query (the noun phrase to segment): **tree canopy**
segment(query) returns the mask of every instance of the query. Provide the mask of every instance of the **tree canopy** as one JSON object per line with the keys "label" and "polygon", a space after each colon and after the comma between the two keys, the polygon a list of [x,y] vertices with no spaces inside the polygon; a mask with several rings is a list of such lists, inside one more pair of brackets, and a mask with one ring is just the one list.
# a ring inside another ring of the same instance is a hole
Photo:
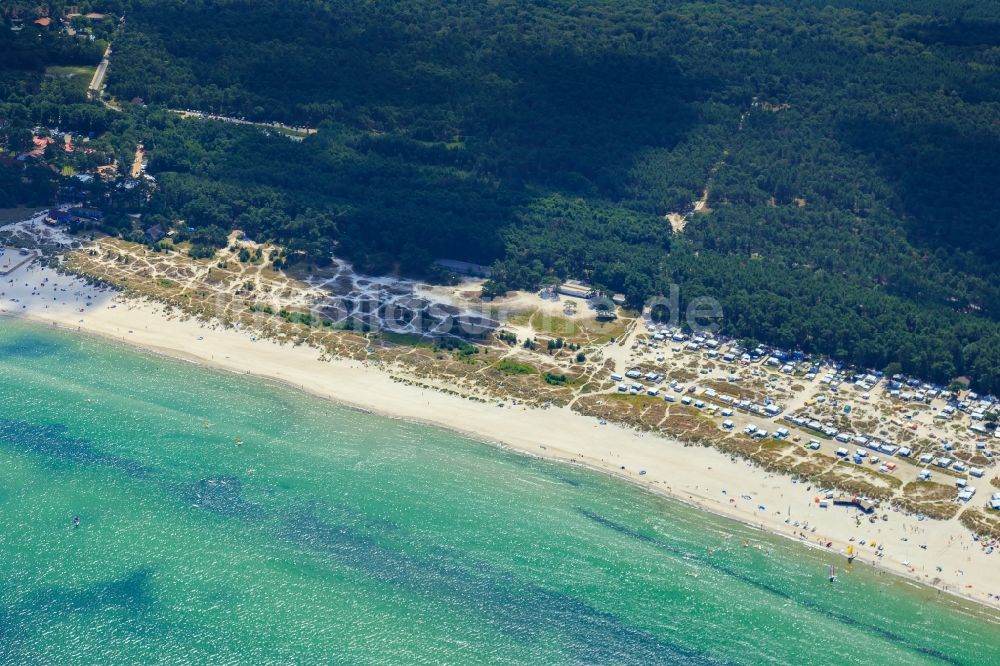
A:
{"label": "tree canopy", "polygon": [[[429,274],[434,260],[444,257],[494,264],[492,289],[533,288],[553,278],[581,278],[625,294],[634,305],[680,284],[684,300],[710,294],[723,304],[725,331],[874,367],[894,366],[941,382],[964,373],[981,389],[1000,391],[1000,7],[990,2],[913,0],[686,0],[388,1],[311,0],[129,0],[124,27],[116,34],[108,89],[126,108],[108,127],[123,151],[143,140],[159,182],[147,212],[202,230],[209,245],[230,227],[284,243],[297,256],[318,264],[333,250],[369,270]],[[190,108],[253,120],[319,128],[301,143],[251,127],[182,120],[167,110]],[[683,233],[672,232],[668,213],[687,215]],[[689,211],[707,193],[701,213]]]}

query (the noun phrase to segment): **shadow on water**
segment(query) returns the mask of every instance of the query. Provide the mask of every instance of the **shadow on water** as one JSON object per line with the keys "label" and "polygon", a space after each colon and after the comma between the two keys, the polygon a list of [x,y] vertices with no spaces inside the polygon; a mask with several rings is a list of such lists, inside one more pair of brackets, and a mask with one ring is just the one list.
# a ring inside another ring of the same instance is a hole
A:
{"label": "shadow on water", "polygon": [[584,484],[582,476],[574,476],[571,470],[561,468],[565,465],[555,465],[548,461],[542,460],[534,457],[518,455],[511,457],[510,463],[529,470],[534,473],[544,476],[549,479],[554,480],[572,487],[580,487]]}
{"label": "shadow on water", "polygon": [[243,497],[241,480],[234,476],[220,476],[193,482],[179,487],[178,494],[192,506],[221,516],[245,520],[259,520],[265,517],[265,512],[256,504],[247,500]]}
{"label": "shadow on water", "polygon": [[723,663],[706,654],[664,641],[576,598],[520,580],[485,563],[463,561],[462,554],[439,548],[431,555],[420,556],[393,549],[376,541],[372,536],[347,525],[326,523],[306,509],[290,514],[280,530],[281,538],[333,558],[338,563],[380,582],[427,596],[432,594],[438,599],[482,617],[485,623],[521,642],[549,640],[556,634],[566,640],[567,657],[578,663],[705,664]]}
{"label": "shadow on water", "polygon": [[78,590],[60,589],[51,591],[45,603],[47,607],[59,612],[87,612],[101,609],[112,608],[140,612],[147,610],[154,602],[150,589],[152,573],[149,569],[136,569],[120,579],[95,584],[89,587]]}
{"label": "shadow on water", "polygon": [[41,425],[3,418],[0,422],[0,445],[18,451],[42,456],[51,461],[77,464],[106,466],[132,477],[145,477],[149,471],[144,465],[131,459],[103,451],[87,440],[67,435],[67,428],[62,425]]}
{"label": "shadow on water", "polygon": [[754,588],[813,611],[855,629],[863,630],[895,644],[904,649],[911,650],[923,656],[951,664],[960,664],[964,663],[951,656],[929,647],[913,645],[913,638],[907,638],[878,625],[863,622],[847,614],[830,609],[817,601],[801,595],[793,595],[775,586],[750,576],[735,567],[730,567],[717,560],[712,560],[683,549],[657,537],[649,535],[585,509],[580,508],[579,512],[590,520],[617,533],[648,544],[671,554],[695,561],[726,576],[733,578]]}
{"label": "shadow on water", "polygon": [[[163,633],[162,624],[153,617],[154,598],[150,590],[152,571],[142,568],[131,571],[122,578],[94,583],[86,587],[56,586],[45,588],[13,603],[3,603],[0,609],[0,663],[7,664],[39,663],[37,654],[32,656],[31,642],[37,634],[39,615],[43,615],[50,624],[56,619],[82,615],[95,615],[111,611],[120,612],[131,633],[138,639],[153,641]],[[7,596],[0,589],[0,600]]]}
{"label": "shadow on water", "polygon": [[56,355],[63,351],[63,347],[52,341],[24,335],[19,335],[8,341],[0,343],[0,358],[37,358]]}

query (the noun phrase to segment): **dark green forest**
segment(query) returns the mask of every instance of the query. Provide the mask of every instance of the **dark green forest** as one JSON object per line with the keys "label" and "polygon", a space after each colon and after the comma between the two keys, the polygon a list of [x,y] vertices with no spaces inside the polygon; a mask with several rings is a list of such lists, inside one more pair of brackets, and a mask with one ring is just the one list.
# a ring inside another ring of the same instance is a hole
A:
{"label": "dark green forest", "polygon": [[[101,133],[107,130],[114,115],[99,105],[88,102],[84,84],[58,77],[44,75],[47,67],[93,66],[99,62],[107,44],[103,39],[84,40],[37,27],[32,23],[40,4],[11,0],[0,4],[0,81],[0,147],[16,153],[31,149],[32,129],[37,126],[56,127],[83,133]],[[12,168],[5,155],[0,167],[0,208],[18,205],[44,205],[51,202],[59,185],[58,179],[51,169],[43,165],[27,164]],[[50,3],[42,9],[61,15],[64,3]],[[8,29],[19,16],[24,27],[18,32]],[[82,3],[83,9],[90,9],[86,3]]]}
{"label": "dark green forest", "polygon": [[[156,221],[184,220],[201,245],[222,244],[229,228],[283,243],[304,263],[322,264],[333,250],[367,269],[442,278],[432,261],[443,257],[494,264],[490,294],[573,276],[626,295],[633,305],[680,285],[682,302],[707,294],[722,302],[725,332],[878,368],[897,362],[907,371],[941,382],[967,374],[978,388],[1000,393],[1000,4],[983,0],[721,0],[710,2],[643,0],[435,0],[133,0],[123,3],[127,21],[115,36],[108,87],[125,111],[103,121],[122,155],[144,141],[158,185],[144,211]],[[320,129],[302,143],[246,126],[183,120],[165,110],[186,108]],[[682,234],[674,234],[664,215],[684,212],[708,188],[708,212],[692,214]]]}

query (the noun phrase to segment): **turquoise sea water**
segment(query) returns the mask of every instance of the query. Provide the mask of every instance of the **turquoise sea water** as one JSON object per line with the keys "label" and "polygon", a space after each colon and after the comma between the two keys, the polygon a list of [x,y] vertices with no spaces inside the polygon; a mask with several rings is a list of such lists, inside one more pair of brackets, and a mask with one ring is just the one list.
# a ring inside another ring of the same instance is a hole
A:
{"label": "turquoise sea water", "polygon": [[655,664],[990,664],[1000,655],[1000,625],[997,616],[860,566],[839,566],[840,581],[832,585],[825,579],[830,558],[583,470],[518,456],[446,432],[358,413],[268,383],[135,353],[114,345],[0,319],[0,664],[244,663],[248,664],[515,663]]}

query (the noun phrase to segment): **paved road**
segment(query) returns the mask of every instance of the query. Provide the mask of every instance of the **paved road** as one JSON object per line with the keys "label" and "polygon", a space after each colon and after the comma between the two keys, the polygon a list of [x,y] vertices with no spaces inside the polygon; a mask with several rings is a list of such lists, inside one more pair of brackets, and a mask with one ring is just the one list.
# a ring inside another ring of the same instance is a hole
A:
{"label": "paved road", "polygon": [[109,59],[111,52],[111,48],[109,44],[104,55],[95,72],[89,87],[89,90],[92,96],[99,96],[107,70],[109,63]]}
{"label": "paved road", "polygon": [[[298,133],[302,135],[311,135],[317,132],[316,128],[295,127],[275,122],[255,122],[233,117],[226,116],[197,111],[191,111],[176,109],[170,109],[170,112],[178,114],[185,118],[199,118],[244,125],[250,125],[263,128],[280,129]],[[302,136],[289,138],[301,140]]]}

